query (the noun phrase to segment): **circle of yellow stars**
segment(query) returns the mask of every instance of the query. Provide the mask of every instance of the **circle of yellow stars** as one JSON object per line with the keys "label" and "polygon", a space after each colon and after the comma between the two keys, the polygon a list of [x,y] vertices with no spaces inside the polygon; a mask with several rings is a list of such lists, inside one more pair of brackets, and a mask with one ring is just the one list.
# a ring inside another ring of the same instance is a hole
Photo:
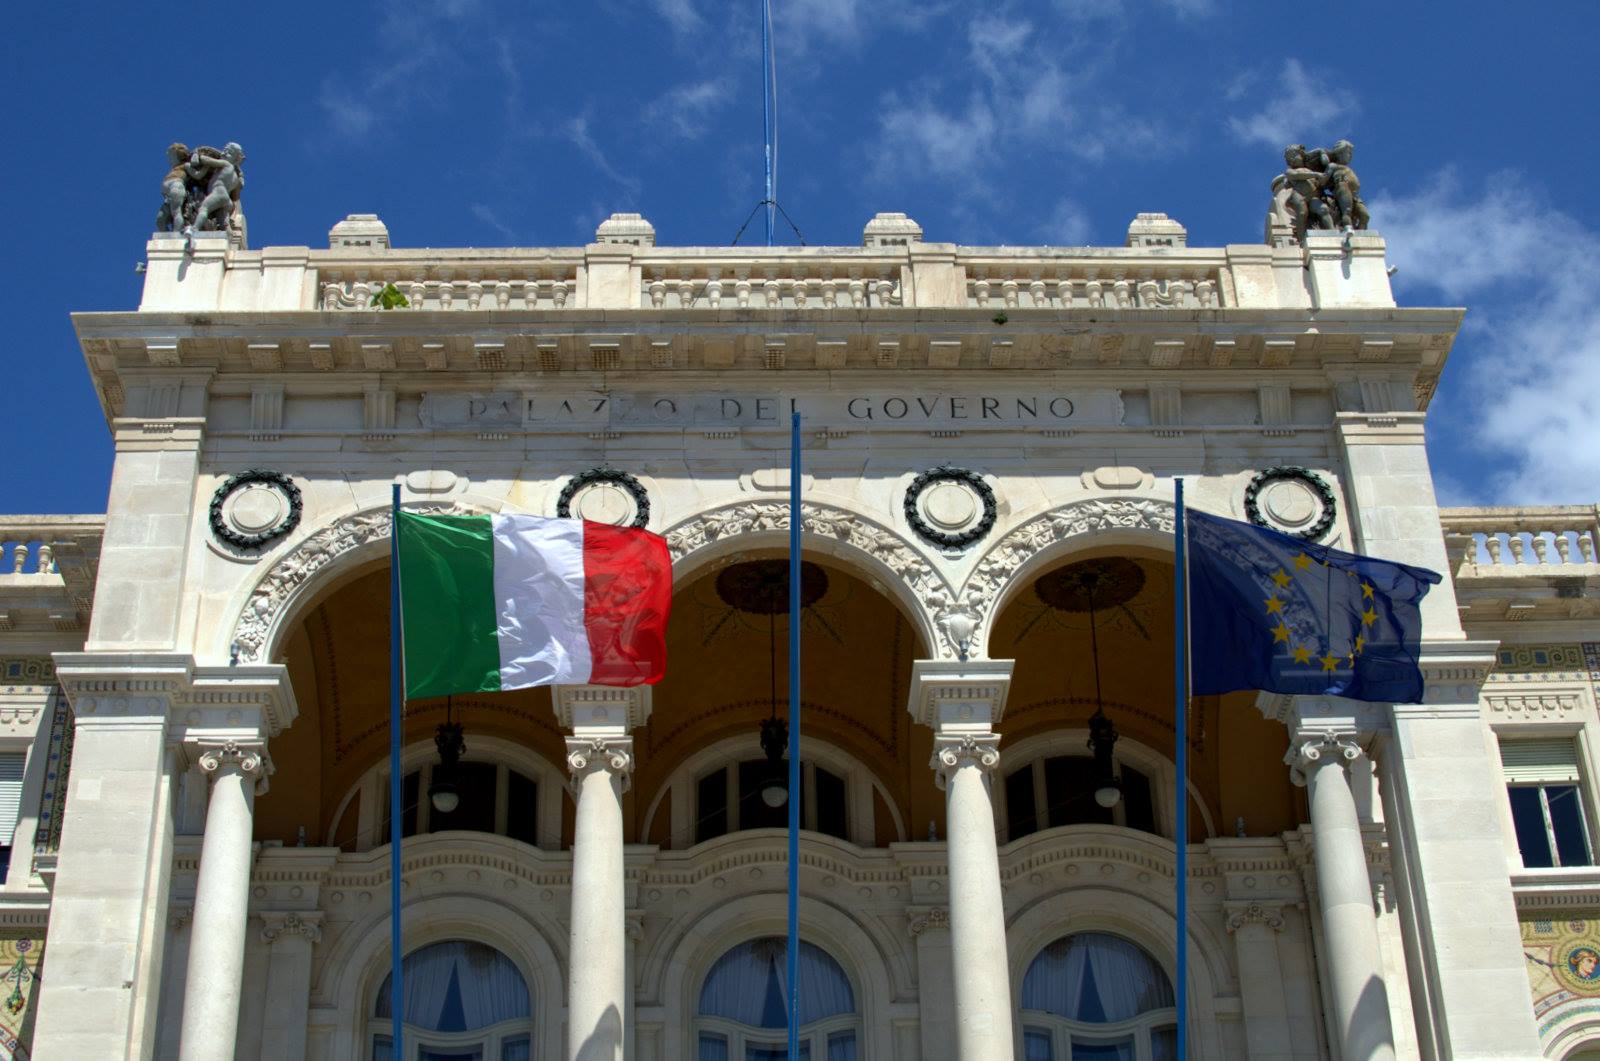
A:
{"label": "circle of yellow stars", "polygon": [[[1267,614],[1278,616],[1277,626],[1273,628],[1274,644],[1285,643],[1296,663],[1310,664],[1315,657],[1324,672],[1335,672],[1341,663],[1351,668],[1366,644],[1366,630],[1377,622],[1373,584],[1363,579],[1361,585],[1364,609],[1361,615],[1362,629],[1355,638],[1350,652],[1342,657],[1331,653],[1331,640],[1324,648],[1324,655],[1313,657],[1316,642],[1294,642],[1292,629],[1285,622],[1283,609],[1286,602],[1279,594],[1293,582],[1293,577],[1281,566],[1270,576],[1276,588],[1264,602]],[[1292,562],[1296,575],[1307,571],[1314,565],[1326,568],[1326,563],[1301,552]],[[1352,578],[1359,578],[1358,572],[1352,571],[1345,572]]]}

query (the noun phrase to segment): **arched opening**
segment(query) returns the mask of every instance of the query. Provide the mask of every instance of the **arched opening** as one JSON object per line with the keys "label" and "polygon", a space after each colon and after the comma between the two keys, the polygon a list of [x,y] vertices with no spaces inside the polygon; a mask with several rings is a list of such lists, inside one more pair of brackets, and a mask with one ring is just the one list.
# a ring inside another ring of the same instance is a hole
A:
{"label": "arched opening", "polygon": [[[1005,719],[1000,782],[996,785],[997,827],[1006,840],[1057,827],[1087,824],[1124,827],[1171,837],[1175,789],[1174,630],[1173,573],[1170,557],[1155,550],[1123,545],[1084,550],[1039,566],[1037,574],[1012,592],[992,627],[990,656],[1015,660]],[[1277,835],[1302,820],[1283,760],[1288,736],[1280,725],[1264,720],[1248,694],[1193,698],[1188,721],[1190,842],[1218,834]],[[1098,708],[1114,727],[1113,773],[1122,782],[1118,800],[1104,806],[1095,797],[1103,786],[1089,740]]]}
{"label": "arched opening", "polygon": [[[696,1040],[698,1061],[778,1061],[787,1056],[786,1041],[789,997],[785,939],[761,936],[728,950],[712,965],[702,985],[696,1012]],[[856,1061],[860,1024],[854,988],[842,967],[824,950],[802,939],[797,957],[800,988],[799,1034],[802,1056],[830,1061]]]}
{"label": "arched opening", "polygon": [[[780,553],[754,552],[703,567],[675,588],[666,677],[654,690],[652,718],[635,733],[637,763],[633,787],[644,841],[679,851],[736,830],[785,827],[788,797],[779,755],[769,759],[762,742],[763,725],[787,720],[789,641],[786,562]],[[942,802],[927,767],[932,737],[913,725],[906,708],[912,663],[927,651],[909,618],[863,574],[832,558],[806,553],[802,581],[802,817],[804,828],[864,846],[884,846],[942,816]]]}
{"label": "arched opening", "polygon": [[409,953],[402,962],[403,1001],[402,1014],[405,1037],[405,1059],[396,1059],[391,1034],[392,1008],[390,975],[384,977],[370,1012],[369,1036],[372,1061],[439,1061],[470,1058],[476,1061],[531,1061],[533,1038],[531,997],[525,976],[508,956],[485,944],[461,939],[430,944]]}
{"label": "arched opening", "polygon": [[1165,970],[1146,951],[1130,941],[1105,932],[1079,932],[1050,942],[1031,962],[1023,979],[1020,1006],[1025,1060],[1034,1061],[1176,1061],[1176,1010],[1172,984]]}

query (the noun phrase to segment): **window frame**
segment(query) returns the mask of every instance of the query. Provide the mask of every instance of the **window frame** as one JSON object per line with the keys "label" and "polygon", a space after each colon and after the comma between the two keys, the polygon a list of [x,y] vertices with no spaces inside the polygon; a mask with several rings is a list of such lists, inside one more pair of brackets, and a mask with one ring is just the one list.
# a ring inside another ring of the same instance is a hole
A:
{"label": "window frame", "polygon": [[[463,762],[496,764],[496,788],[495,833],[477,833],[505,838],[511,770],[524,775],[537,785],[537,806],[535,826],[536,848],[547,851],[562,850],[564,804],[570,799],[564,777],[554,765],[529,748],[499,737],[467,733]],[[373,764],[346,793],[327,822],[325,836],[331,846],[351,809],[356,803],[356,842],[351,851],[356,853],[374,850],[390,843],[390,833],[377,834],[389,807],[389,763],[386,757]],[[431,740],[415,742],[402,749],[401,764],[403,775],[420,772],[415,839],[427,836],[431,806],[425,796],[433,768],[438,761],[437,749]]]}
{"label": "window frame", "polygon": [[1099,1023],[1071,1020],[1046,1011],[1023,1008],[1020,1004],[1022,986],[1034,966],[1051,946],[1064,939],[1088,933],[1113,936],[1138,948],[1167,975],[1170,985],[1172,978],[1170,967],[1159,959],[1141,942],[1112,927],[1083,925],[1055,935],[1033,951],[1032,956],[1021,966],[1022,976],[1016,983],[1018,1004],[1016,1012],[1019,1057],[1025,1056],[1027,1032],[1042,1031],[1050,1036],[1052,1061],[1070,1061],[1072,1045],[1105,1045],[1133,1037],[1135,1061],[1154,1061],[1153,1041],[1156,1031],[1177,1027],[1177,1010],[1175,1005],[1150,1010],[1120,1021]]}
{"label": "window frame", "polygon": [[[760,751],[754,731],[747,735],[722,739],[679,761],[653,796],[640,820],[638,842],[649,843],[654,821],[669,797],[670,823],[664,850],[687,850],[697,845],[698,787],[701,780],[720,769],[725,774],[728,828],[723,837],[739,832],[737,765],[759,757]],[[895,842],[908,839],[903,813],[885,785],[864,762],[824,740],[806,737],[802,764],[803,823],[816,821],[814,768],[819,765],[845,781],[847,842],[868,849],[876,848],[877,805],[880,800],[888,810]]]}
{"label": "window frame", "polygon": [[[484,1061],[500,1061],[506,1041],[521,1036],[527,1036],[532,1059],[539,1057],[540,1040],[537,1027],[539,1009],[534,977],[508,950],[478,936],[446,936],[411,946],[406,957],[440,943],[460,942],[473,943],[493,949],[515,967],[528,993],[528,1017],[508,1019],[481,1028],[459,1032],[431,1031],[404,1021],[404,1061],[420,1061],[421,1048],[456,1050],[481,1047]],[[379,1038],[390,1038],[393,1026],[390,1019],[375,1016],[386,974],[390,971],[386,964],[373,981],[365,1006],[363,1061],[372,1061]]]}
{"label": "window frame", "polygon": [[[710,974],[720,961],[733,951],[763,937],[759,935],[743,937],[717,950],[693,979],[688,1021],[692,1056],[698,1057],[702,1032],[724,1036],[728,1045],[728,1061],[744,1061],[746,1047],[774,1045],[781,1053],[787,1048],[787,1027],[767,1028],[747,1024],[724,1017],[700,1014],[700,1000]],[[845,1031],[854,1033],[857,1061],[866,1058],[866,1024],[863,1012],[861,984],[845,963],[833,951],[812,940],[803,940],[822,952],[835,964],[848,983],[855,1008],[851,1013],[831,1015],[802,1025],[798,1039],[801,1044],[809,1046],[811,1061],[827,1061],[829,1037]]]}
{"label": "window frame", "polygon": [[[1509,859],[1517,871],[1531,873],[1555,871],[1600,870],[1600,819],[1595,812],[1596,795],[1590,755],[1588,725],[1545,724],[1531,726],[1497,727],[1493,729],[1493,760],[1499,770],[1499,780],[1503,789],[1502,805]],[[1514,769],[1506,766],[1502,752],[1505,745],[1535,741],[1561,741],[1571,744],[1575,777],[1571,781],[1513,780],[1507,775]],[[1517,833],[1511,799],[1512,789],[1538,789],[1545,836],[1551,855],[1551,866],[1528,866]],[[1549,787],[1572,787],[1575,791],[1578,814],[1589,862],[1577,865],[1563,865],[1550,811],[1548,791]]]}
{"label": "window frame", "polygon": [[[1012,842],[1006,783],[1013,773],[1026,767],[1033,769],[1033,790],[1036,816],[1048,806],[1044,774],[1044,760],[1060,756],[1089,757],[1088,728],[1060,728],[1026,738],[1010,746],[1002,744],[998,782],[992,786],[997,841],[1002,845]],[[1153,816],[1156,830],[1152,835],[1171,840],[1175,832],[1173,795],[1176,789],[1176,769],[1171,759],[1135,740],[1121,735],[1114,748],[1113,759],[1119,771],[1126,765],[1145,775],[1150,780]],[[1211,812],[1191,777],[1188,786],[1191,809],[1198,810],[1190,818],[1203,823],[1207,838],[1217,835]],[[1113,827],[1123,829],[1126,811],[1122,800],[1113,810]],[[1058,827],[1041,823],[1030,836]]]}

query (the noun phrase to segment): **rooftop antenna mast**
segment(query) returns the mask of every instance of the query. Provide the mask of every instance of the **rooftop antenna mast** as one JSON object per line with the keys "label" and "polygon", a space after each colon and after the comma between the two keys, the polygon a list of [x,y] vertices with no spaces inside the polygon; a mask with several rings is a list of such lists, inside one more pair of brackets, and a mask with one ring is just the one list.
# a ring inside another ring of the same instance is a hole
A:
{"label": "rooftop antenna mast", "polygon": [[763,108],[765,195],[752,210],[733,238],[732,244],[736,246],[758,211],[764,213],[766,246],[773,246],[777,217],[781,216],[794,232],[799,245],[805,246],[804,236],[777,200],[777,146],[775,53],[772,40],[771,0],[760,0],[762,20]]}

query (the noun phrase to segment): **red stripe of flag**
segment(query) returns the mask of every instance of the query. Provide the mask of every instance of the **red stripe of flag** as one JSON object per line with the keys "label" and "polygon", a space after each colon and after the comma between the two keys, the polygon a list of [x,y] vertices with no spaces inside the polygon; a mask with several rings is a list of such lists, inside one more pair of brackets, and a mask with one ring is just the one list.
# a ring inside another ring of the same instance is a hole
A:
{"label": "red stripe of flag", "polygon": [[672,572],[670,555],[665,538],[643,530],[617,527],[585,521],[583,527],[585,606],[584,619],[592,656],[591,684],[625,686],[656,683],[664,676],[666,664],[666,631],[671,605]]}

